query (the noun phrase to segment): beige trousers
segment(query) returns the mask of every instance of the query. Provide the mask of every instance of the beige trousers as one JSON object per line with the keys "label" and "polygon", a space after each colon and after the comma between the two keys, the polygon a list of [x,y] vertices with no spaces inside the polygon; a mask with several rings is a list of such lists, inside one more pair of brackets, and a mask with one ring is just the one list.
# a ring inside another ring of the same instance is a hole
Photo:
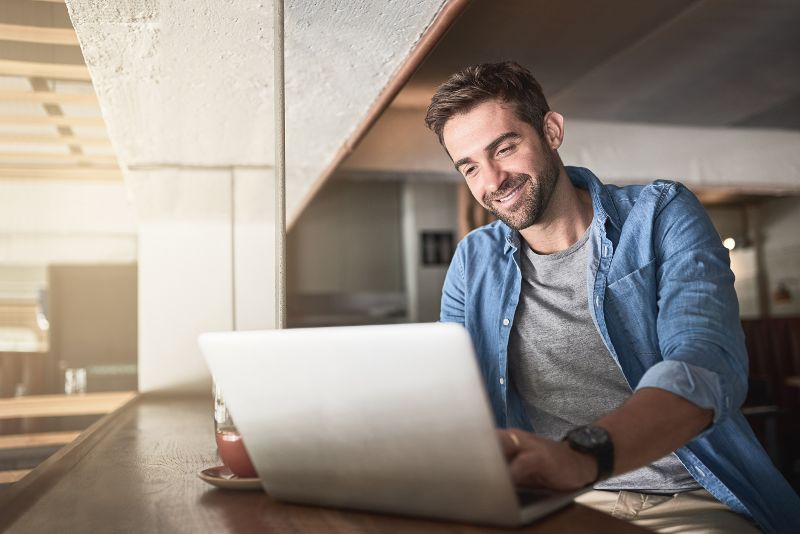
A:
{"label": "beige trousers", "polygon": [[761,532],[751,521],[733,511],[703,489],[671,495],[658,495],[624,491],[590,491],[574,499],[579,503],[656,532],[689,534],[756,533]]}

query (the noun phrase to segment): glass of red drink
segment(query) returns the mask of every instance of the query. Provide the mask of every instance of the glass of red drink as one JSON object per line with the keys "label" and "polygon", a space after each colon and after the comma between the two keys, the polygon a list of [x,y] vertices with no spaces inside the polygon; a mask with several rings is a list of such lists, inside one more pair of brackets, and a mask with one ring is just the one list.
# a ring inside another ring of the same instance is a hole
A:
{"label": "glass of red drink", "polygon": [[254,478],[258,476],[246,450],[242,439],[231,418],[219,389],[215,383],[214,388],[214,414],[215,438],[219,457],[225,466],[236,475],[241,478]]}

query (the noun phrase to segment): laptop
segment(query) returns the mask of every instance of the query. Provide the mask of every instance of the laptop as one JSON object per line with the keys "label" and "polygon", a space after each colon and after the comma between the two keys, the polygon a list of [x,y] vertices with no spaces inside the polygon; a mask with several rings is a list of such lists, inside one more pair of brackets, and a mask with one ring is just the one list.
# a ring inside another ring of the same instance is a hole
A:
{"label": "laptop", "polygon": [[275,499],[290,502],[503,526],[522,525],[566,506],[578,493],[517,492],[513,484],[495,432],[493,419],[468,332],[458,324],[433,323],[346,327],[335,327],[201,334],[199,344],[213,376],[224,397],[266,492]]}

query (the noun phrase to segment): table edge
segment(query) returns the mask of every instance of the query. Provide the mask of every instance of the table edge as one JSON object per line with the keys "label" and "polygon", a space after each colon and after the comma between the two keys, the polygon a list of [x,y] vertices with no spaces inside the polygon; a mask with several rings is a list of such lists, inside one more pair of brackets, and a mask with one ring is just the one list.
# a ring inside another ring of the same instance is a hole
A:
{"label": "table edge", "polygon": [[25,477],[0,493],[0,532],[9,527],[33,505],[42,495],[85,457],[101,440],[115,424],[121,420],[121,415],[127,412],[135,405],[141,402],[145,395],[137,394],[115,410],[107,414],[91,425],[74,440],[60,449],[37,466]]}

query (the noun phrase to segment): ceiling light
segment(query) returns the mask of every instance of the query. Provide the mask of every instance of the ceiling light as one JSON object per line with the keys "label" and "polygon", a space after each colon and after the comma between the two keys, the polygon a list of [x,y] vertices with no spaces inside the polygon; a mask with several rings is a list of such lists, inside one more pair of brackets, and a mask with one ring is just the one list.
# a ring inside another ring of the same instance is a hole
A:
{"label": "ceiling light", "polygon": [[728,237],[723,240],[723,246],[729,250],[733,250],[734,249],[736,245],[736,241],[732,237]]}

